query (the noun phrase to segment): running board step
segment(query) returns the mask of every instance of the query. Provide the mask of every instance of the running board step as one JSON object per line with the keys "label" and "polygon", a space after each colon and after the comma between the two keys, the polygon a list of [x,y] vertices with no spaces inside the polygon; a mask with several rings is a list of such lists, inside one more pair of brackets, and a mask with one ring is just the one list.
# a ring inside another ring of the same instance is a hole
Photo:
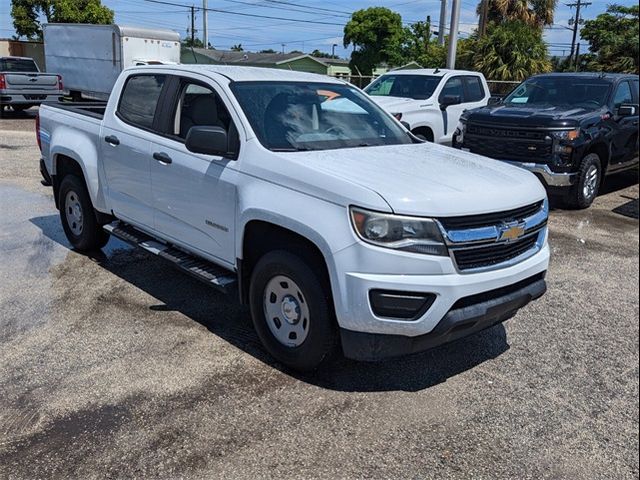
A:
{"label": "running board step", "polygon": [[102,226],[106,232],[132,245],[143,249],[168,261],[183,271],[213,287],[225,293],[233,294],[237,293],[237,279],[235,273],[201,258],[167,244],[161,242],[133,227],[120,221]]}

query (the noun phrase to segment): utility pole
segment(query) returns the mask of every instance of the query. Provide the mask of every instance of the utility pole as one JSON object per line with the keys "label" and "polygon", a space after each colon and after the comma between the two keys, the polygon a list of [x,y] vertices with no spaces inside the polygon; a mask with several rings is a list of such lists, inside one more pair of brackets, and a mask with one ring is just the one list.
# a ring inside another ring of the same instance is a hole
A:
{"label": "utility pole", "polygon": [[575,60],[575,71],[577,72],[579,69],[579,62],[580,46],[580,42],[578,42],[576,51]]}
{"label": "utility pole", "polygon": [[205,49],[209,48],[208,47],[208,4],[207,0],[203,0],[203,44]]}
{"label": "utility pole", "polygon": [[438,45],[445,45],[445,26],[447,15],[447,0],[441,0],[441,6],[439,23],[438,34]]}
{"label": "utility pole", "polygon": [[449,69],[455,69],[456,54],[460,14],[461,0],[453,0],[452,5],[451,22],[446,67]]}
{"label": "utility pole", "polygon": [[574,55],[577,36],[578,30],[579,25],[581,21],[580,16],[580,11],[582,6],[586,7],[592,4],[591,2],[586,2],[581,0],[577,0],[575,3],[565,4],[567,6],[571,8],[576,7],[576,15],[573,21],[573,33],[571,47],[568,64],[571,65],[571,63],[574,59]]}
{"label": "utility pole", "polygon": [[191,46],[193,47],[195,40],[195,8],[196,7],[192,6],[190,7],[191,13],[191,30],[190,34],[191,38]]}
{"label": "utility pole", "polygon": [[335,58],[335,49],[338,45],[334,43],[332,46],[332,58]]}
{"label": "utility pole", "polygon": [[478,37],[481,38],[486,34],[486,31],[488,19],[489,4],[489,0],[481,0],[481,10],[479,18]]}

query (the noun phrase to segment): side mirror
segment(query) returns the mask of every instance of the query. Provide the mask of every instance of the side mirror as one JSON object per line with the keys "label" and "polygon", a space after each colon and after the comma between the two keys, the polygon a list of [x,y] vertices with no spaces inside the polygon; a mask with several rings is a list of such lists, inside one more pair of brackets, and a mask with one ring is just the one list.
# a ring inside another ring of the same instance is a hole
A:
{"label": "side mirror", "polygon": [[623,117],[636,115],[637,111],[637,110],[636,106],[628,105],[622,105],[618,107],[617,114],[617,115]]}
{"label": "side mirror", "polygon": [[444,95],[440,100],[440,106],[441,110],[446,110],[446,108],[452,105],[457,105],[461,103],[462,103],[462,101],[460,95]]}
{"label": "side mirror", "polygon": [[501,103],[503,99],[503,97],[495,96],[491,96],[488,101],[488,106],[496,105]]}
{"label": "side mirror", "polygon": [[190,152],[208,155],[225,156],[229,153],[229,144],[227,132],[223,128],[215,126],[195,126],[190,128],[187,134],[185,143],[186,147]]}

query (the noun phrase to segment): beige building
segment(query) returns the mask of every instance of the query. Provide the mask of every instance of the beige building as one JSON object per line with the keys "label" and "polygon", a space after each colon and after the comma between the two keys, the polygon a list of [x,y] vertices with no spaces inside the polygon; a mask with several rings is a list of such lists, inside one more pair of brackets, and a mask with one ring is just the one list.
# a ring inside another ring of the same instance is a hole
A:
{"label": "beige building", "polygon": [[29,41],[23,41],[8,39],[0,39],[0,56],[16,56],[33,58],[41,71],[46,71],[45,59],[43,42]]}

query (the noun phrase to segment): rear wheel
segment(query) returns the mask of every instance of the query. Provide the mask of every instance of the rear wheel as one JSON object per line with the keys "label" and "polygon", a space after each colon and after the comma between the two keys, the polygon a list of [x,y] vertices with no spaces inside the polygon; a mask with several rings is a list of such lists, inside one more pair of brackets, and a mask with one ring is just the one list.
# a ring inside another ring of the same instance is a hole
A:
{"label": "rear wheel", "polygon": [[278,360],[292,369],[303,371],[313,370],[331,357],[337,344],[337,336],[332,305],[328,293],[324,288],[321,280],[310,266],[299,257],[285,251],[274,251],[266,254],[258,262],[253,271],[250,284],[249,298],[253,323],[258,336],[269,353]]}
{"label": "rear wheel", "polygon": [[108,242],[109,236],[98,222],[87,190],[83,181],[75,175],[66,175],[62,180],[59,190],[59,201],[61,222],[67,238],[75,249],[82,252],[100,249]]}
{"label": "rear wheel", "polygon": [[584,209],[589,207],[595,199],[598,193],[602,179],[602,169],[600,159],[597,154],[593,153],[585,156],[581,162],[576,183],[572,186],[570,191],[565,200],[566,205],[570,208],[579,209]]}

